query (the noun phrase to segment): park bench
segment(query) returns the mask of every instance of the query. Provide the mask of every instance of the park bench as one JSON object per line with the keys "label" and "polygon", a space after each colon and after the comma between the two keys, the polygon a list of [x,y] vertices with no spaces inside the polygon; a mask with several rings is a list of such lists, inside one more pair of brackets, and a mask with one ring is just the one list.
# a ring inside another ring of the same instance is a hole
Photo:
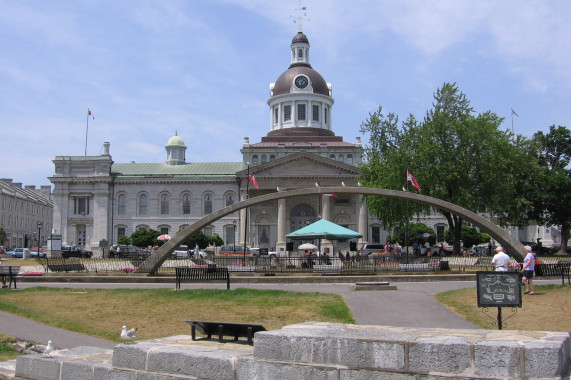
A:
{"label": "park bench", "polygon": [[[247,338],[248,344],[253,345],[253,338],[255,333],[261,331],[267,331],[262,325],[256,324],[248,324],[224,322],[191,321],[184,321],[191,326],[192,340],[196,340],[211,339],[212,335],[214,334],[218,335],[218,339],[222,344],[224,336],[232,336],[236,342],[240,336]],[[196,330],[208,337],[202,338],[196,338]]]}
{"label": "park bench", "polygon": [[8,277],[9,279],[9,287],[10,289],[12,287],[12,283],[14,283],[14,289],[18,288],[17,287],[16,279],[21,276],[18,275],[20,270],[21,266],[17,265],[0,265],[0,277]]}
{"label": "park bench", "polygon": [[412,263],[406,264],[400,263],[399,266],[401,271],[427,271],[431,270],[430,263]]}
{"label": "park bench", "polygon": [[542,263],[535,266],[535,272],[536,276],[546,277],[547,276],[561,276],[562,284],[563,286],[565,282],[565,276],[569,284],[571,284],[570,277],[570,272],[571,262],[564,262],[562,263]]}
{"label": "park bench", "polygon": [[36,261],[41,264],[46,272],[77,272],[88,271],[84,264],[77,258],[36,258]]}
{"label": "park bench", "polygon": [[180,289],[180,284],[183,282],[192,282],[215,281],[226,281],[227,285],[227,289],[230,289],[230,276],[227,268],[221,267],[175,267],[176,281],[176,290]]}
{"label": "park bench", "polygon": [[313,271],[316,272],[326,274],[340,274],[343,266],[341,265],[329,264],[331,265],[323,264],[314,264],[313,267]]}
{"label": "park bench", "polygon": [[243,265],[228,265],[227,270],[230,272],[255,272],[255,266]]}

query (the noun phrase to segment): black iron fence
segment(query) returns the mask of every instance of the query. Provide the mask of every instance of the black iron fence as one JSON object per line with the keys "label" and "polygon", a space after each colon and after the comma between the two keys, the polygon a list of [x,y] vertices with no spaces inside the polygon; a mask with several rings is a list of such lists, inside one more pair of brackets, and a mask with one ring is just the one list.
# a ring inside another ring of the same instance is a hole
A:
{"label": "black iron fence", "polygon": [[[384,255],[354,256],[347,258],[340,256],[334,257],[323,256],[293,257],[280,257],[276,258],[238,255],[234,256],[214,256],[203,259],[179,258],[171,258],[165,261],[160,268],[157,274],[170,275],[175,273],[175,267],[225,267],[234,274],[265,274],[269,275],[294,273],[327,275],[332,274],[374,274],[394,272],[469,272],[493,270],[490,257],[460,257],[456,256],[436,257],[420,257],[412,255],[407,256],[382,254]],[[37,258],[36,260],[42,267],[44,273],[55,272],[66,272],[105,273],[126,274],[135,272],[139,266],[145,259],[137,258]],[[571,262],[571,258],[551,257],[541,257],[543,263],[552,263]],[[515,271],[521,267],[513,258],[509,268]]]}

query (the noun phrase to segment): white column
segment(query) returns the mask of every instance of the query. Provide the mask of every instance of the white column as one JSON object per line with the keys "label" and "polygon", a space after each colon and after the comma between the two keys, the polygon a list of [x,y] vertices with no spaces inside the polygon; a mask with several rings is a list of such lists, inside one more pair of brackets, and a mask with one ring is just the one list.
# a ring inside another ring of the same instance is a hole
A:
{"label": "white column", "polygon": [[285,198],[283,198],[278,200],[277,233],[277,240],[276,245],[281,245],[285,246],[286,240],[286,202]]}
{"label": "white column", "polygon": [[321,194],[322,200],[321,198],[322,208],[321,213],[322,219],[329,220],[330,220],[330,196],[322,195]]}
{"label": "white column", "polygon": [[368,243],[368,209],[367,211],[365,196],[361,196],[361,199],[359,211],[359,221],[358,232],[363,235],[359,242],[360,245]]}

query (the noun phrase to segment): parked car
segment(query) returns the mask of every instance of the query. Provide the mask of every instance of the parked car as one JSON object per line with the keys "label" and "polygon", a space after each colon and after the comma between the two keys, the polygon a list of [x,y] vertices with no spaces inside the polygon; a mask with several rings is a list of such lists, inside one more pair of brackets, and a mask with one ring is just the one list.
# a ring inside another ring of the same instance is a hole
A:
{"label": "parked car", "polygon": [[22,258],[23,256],[23,252],[24,248],[14,248],[13,250],[6,252],[6,256],[7,255],[13,258]]}
{"label": "parked car", "polygon": [[[199,250],[198,254],[199,258],[203,258],[203,259],[207,257],[209,255],[206,252],[202,251]],[[190,250],[189,253],[190,257],[195,258],[196,258],[195,254],[195,250]]]}
{"label": "parked car", "polygon": [[46,257],[47,255],[45,251],[41,248],[33,247],[35,248],[30,248],[30,257]]}
{"label": "parked car", "polygon": [[181,245],[175,249],[171,255],[172,257],[179,258],[187,258],[191,256],[191,252],[188,247],[187,245]]}
{"label": "parked car", "polygon": [[274,251],[270,248],[251,248],[250,253],[255,256],[264,257],[275,258],[279,257],[279,253]]}
{"label": "parked car", "polygon": [[536,253],[538,255],[550,255],[551,253],[551,248],[545,247],[542,244],[541,249],[541,251],[539,245],[535,242],[531,242],[521,241],[521,242],[524,246],[528,245],[532,248],[532,252]]}
{"label": "parked car", "polygon": [[[219,249],[218,254],[221,255],[227,255],[240,254],[240,255],[244,254],[244,246],[236,245],[231,245],[229,246],[223,246]],[[246,247],[245,255],[250,255],[251,253],[251,249],[250,247]]]}
{"label": "parked car", "polygon": [[90,258],[94,255],[92,251],[84,250],[79,247],[75,246],[63,246],[62,244],[61,250],[63,259],[64,258],[76,257],[83,258]]}
{"label": "parked car", "polygon": [[[561,248],[561,244],[555,244],[549,249],[549,253],[550,255],[554,255],[558,253]],[[571,246],[567,246],[566,248],[566,252],[567,254],[571,254]]]}
{"label": "parked car", "polygon": [[384,245],[380,244],[365,244],[358,252],[359,255],[370,255],[368,254],[379,252],[377,253],[382,253],[386,250],[384,250]]}

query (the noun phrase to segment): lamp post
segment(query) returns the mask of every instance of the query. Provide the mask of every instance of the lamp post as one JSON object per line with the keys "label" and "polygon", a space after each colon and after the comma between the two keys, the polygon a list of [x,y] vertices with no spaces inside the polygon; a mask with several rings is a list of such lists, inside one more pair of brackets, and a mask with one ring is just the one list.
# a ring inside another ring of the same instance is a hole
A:
{"label": "lamp post", "polygon": [[38,229],[38,242],[37,240],[38,248],[37,246],[38,252],[38,257],[40,257],[40,253],[41,237],[41,228],[43,225],[43,223],[39,221],[38,221],[37,225]]}
{"label": "lamp post", "polygon": [[236,240],[236,232],[237,222],[235,219],[233,222],[234,233],[233,236],[233,243],[234,245],[233,250],[235,254]]}

